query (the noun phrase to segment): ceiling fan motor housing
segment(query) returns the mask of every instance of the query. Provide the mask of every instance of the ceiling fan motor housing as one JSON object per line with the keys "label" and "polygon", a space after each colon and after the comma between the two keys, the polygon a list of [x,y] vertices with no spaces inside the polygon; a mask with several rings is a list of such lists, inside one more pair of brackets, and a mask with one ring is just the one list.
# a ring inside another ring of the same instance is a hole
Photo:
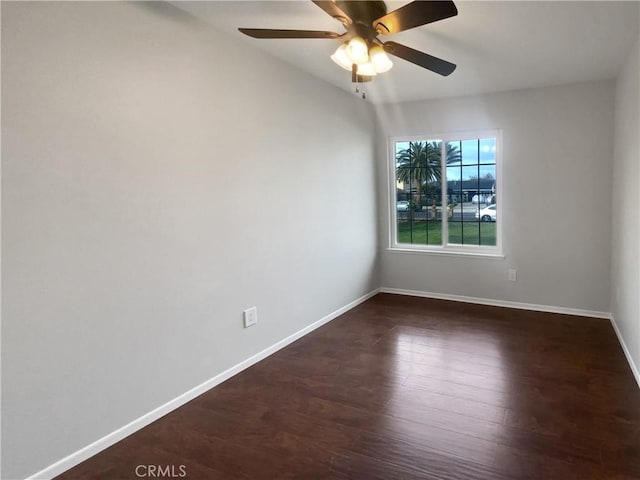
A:
{"label": "ceiling fan motor housing", "polygon": [[387,14],[387,8],[385,2],[380,0],[370,1],[344,1],[336,0],[336,5],[342,10],[350,16],[354,23],[361,23],[370,28],[374,20]]}

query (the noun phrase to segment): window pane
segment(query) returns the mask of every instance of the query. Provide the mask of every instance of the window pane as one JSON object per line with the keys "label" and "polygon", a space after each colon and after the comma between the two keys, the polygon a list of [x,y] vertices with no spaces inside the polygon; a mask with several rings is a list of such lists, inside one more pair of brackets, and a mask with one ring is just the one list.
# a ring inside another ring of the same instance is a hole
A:
{"label": "window pane", "polygon": [[446,149],[446,156],[447,154],[446,162],[447,166],[459,166],[461,163],[461,144],[458,140],[454,142],[447,142]]}
{"label": "window pane", "polygon": [[463,202],[470,203],[476,204],[484,198],[479,196],[478,171],[477,165],[473,166],[465,166],[461,167],[462,190],[463,194]]}
{"label": "window pane", "polygon": [[[397,243],[404,244],[442,245],[442,209],[440,200],[432,200],[430,205],[428,198],[436,198],[429,195],[422,195],[419,200],[415,199],[406,203],[402,202],[398,202],[397,222]],[[418,207],[418,202],[423,205]]]}
{"label": "window pane", "polygon": [[[479,164],[479,170],[480,178],[485,179],[489,179],[495,182],[496,174],[496,168],[495,164]],[[487,188],[484,185],[483,188]]]}
{"label": "window pane", "polygon": [[411,142],[397,142],[395,150],[396,156],[396,211],[397,223],[396,228],[398,244],[442,245],[441,228],[442,217],[441,152],[442,142],[435,140],[426,140]]}
{"label": "window pane", "polygon": [[466,245],[479,245],[479,225],[477,222],[473,222],[464,226],[467,226],[464,230],[463,242],[462,243]]}
{"label": "window pane", "polygon": [[[448,224],[448,243],[453,244],[462,244],[462,238],[463,226],[461,221],[455,220],[451,220]],[[455,211],[453,215],[456,215]]]}
{"label": "window pane", "polygon": [[404,150],[408,148],[410,142],[396,142],[396,153],[397,153],[402,150]]}
{"label": "window pane", "polygon": [[480,163],[495,163],[495,152],[496,148],[495,143],[495,138],[490,138],[486,139],[480,139]]}
{"label": "window pane", "polygon": [[465,140],[460,142],[460,147],[462,158],[462,165],[474,165],[478,163],[478,140]]}
{"label": "window pane", "polygon": [[481,139],[449,143],[459,144],[462,151],[462,161],[460,166],[447,166],[447,176],[448,198],[457,204],[453,207],[453,213],[450,219],[448,231],[448,243],[462,245],[496,245],[496,216],[494,208],[487,210],[496,200],[495,194],[496,186],[495,139]]}
{"label": "window pane", "polygon": [[[442,186],[440,181],[431,181],[426,184],[425,189],[424,206],[431,211],[433,215],[433,206],[441,206],[442,200]],[[432,218],[437,218],[432,215]]]}
{"label": "window pane", "polygon": [[449,203],[456,204],[463,201],[463,195],[461,177],[461,167],[457,166],[449,167],[449,165],[446,169],[447,187],[447,199]]}
{"label": "window pane", "polygon": [[496,230],[497,222],[482,222],[480,230],[480,245],[489,246],[496,246]]}

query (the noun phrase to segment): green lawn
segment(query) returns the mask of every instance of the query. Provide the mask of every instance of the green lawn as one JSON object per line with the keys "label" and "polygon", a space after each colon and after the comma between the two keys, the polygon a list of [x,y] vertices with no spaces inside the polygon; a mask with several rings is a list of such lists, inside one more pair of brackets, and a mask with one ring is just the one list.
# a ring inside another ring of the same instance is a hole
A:
{"label": "green lawn", "polygon": [[[448,223],[449,243],[462,244],[496,246],[496,223],[490,222],[450,222]],[[440,221],[429,221],[419,220],[414,222],[404,221],[398,222],[398,243],[416,244],[442,245],[442,229]]]}

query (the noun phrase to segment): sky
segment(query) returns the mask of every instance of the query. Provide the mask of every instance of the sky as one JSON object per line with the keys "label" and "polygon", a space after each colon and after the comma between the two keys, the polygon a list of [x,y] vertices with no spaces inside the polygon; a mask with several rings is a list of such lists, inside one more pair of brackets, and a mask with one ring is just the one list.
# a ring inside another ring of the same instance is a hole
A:
{"label": "sky", "polygon": [[[496,178],[495,156],[496,146],[495,138],[486,138],[477,140],[479,139],[448,142],[451,145],[457,147],[462,154],[462,162],[456,162],[448,165],[446,174],[447,180],[466,180],[473,177],[484,177],[489,174]],[[404,142],[396,142],[396,152],[408,147],[409,141]],[[442,141],[437,139],[415,139],[414,142],[437,142]],[[481,165],[487,163],[492,165]],[[478,167],[478,163],[482,164]]]}

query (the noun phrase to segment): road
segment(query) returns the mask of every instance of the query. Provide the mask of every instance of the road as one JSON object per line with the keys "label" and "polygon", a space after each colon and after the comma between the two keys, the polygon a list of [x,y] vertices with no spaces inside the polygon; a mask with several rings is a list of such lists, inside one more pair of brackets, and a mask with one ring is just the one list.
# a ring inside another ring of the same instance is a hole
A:
{"label": "road", "polygon": [[[450,221],[476,221],[475,213],[478,208],[477,204],[469,203],[462,204],[458,204],[453,210],[453,215]],[[414,212],[414,218],[418,220],[433,219],[433,213],[428,206],[426,210]],[[407,212],[400,211],[396,213],[399,220],[406,219],[407,217]],[[441,218],[441,207],[437,207],[438,220]],[[489,205],[481,204],[480,209],[484,208]]]}

